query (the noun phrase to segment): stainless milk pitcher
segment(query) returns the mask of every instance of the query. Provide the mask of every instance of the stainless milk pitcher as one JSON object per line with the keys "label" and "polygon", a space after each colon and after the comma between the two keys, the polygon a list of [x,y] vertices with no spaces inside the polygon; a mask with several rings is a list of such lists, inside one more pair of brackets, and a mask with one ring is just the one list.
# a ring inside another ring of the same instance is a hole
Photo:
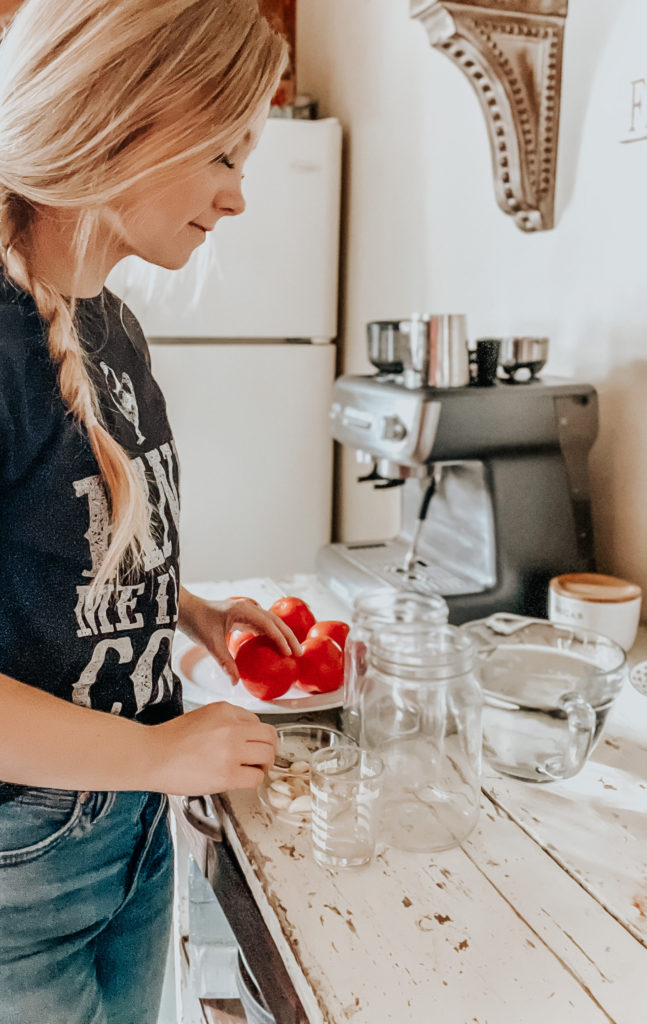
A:
{"label": "stainless milk pitcher", "polygon": [[400,623],[372,636],[366,675],[360,697],[360,744],[379,753],[384,765],[380,835],[387,844],[408,851],[430,852],[453,848],[469,835],[478,819],[480,799],[482,692],[473,672],[474,649],[470,638],[450,625],[432,627],[419,623]]}
{"label": "stainless milk pitcher", "polygon": [[426,317],[426,349],[427,353],[425,379],[423,383],[433,387],[450,388],[467,386],[470,380],[469,365],[469,354],[467,334],[467,323],[465,314],[441,314]]}

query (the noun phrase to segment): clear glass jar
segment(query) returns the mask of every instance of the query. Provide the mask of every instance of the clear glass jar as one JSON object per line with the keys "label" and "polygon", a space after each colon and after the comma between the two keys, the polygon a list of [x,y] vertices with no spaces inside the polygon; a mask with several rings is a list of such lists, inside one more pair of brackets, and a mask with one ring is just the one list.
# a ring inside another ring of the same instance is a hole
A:
{"label": "clear glass jar", "polygon": [[433,852],[454,847],[467,837],[477,823],[480,800],[482,691],[473,672],[474,652],[470,638],[452,626],[429,627],[419,623],[402,623],[372,634],[360,700],[360,746],[378,751],[384,763],[380,837],[388,844],[408,851]]}
{"label": "clear glass jar", "polygon": [[344,699],[342,718],[344,732],[355,739],[359,739],[360,729],[360,695],[367,668],[372,633],[379,637],[384,630],[394,625],[404,623],[419,623],[429,628],[448,623],[448,606],[440,594],[424,594],[384,587],[362,593],[354,600],[350,629],[345,648]]}

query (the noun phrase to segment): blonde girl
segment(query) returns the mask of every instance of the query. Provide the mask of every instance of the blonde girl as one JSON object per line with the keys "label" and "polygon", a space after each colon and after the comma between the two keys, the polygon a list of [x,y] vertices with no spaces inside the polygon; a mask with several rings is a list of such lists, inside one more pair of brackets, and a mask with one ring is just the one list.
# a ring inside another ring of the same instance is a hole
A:
{"label": "blonde girl", "polygon": [[246,711],[220,702],[183,715],[179,684],[169,665],[175,624],[209,649],[236,681],[224,637],[239,623],[268,634],[286,651],[299,651],[295,636],[275,617],[246,600],[208,605],[180,587],[178,560],[178,467],[163,398],[151,374],[147,346],[135,317],[103,284],[111,268],[128,253],[166,268],[180,268],[221,218],[243,212],[242,170],[262,128],[285,61],[285,45],[260,15],[254,0],[25,0],[0,45],[0,696],[0,1024],[154,1024],[157,1015],[170,916],[171,858],[165,793],[203,793],[257,785],[274,756],[275,730]]}

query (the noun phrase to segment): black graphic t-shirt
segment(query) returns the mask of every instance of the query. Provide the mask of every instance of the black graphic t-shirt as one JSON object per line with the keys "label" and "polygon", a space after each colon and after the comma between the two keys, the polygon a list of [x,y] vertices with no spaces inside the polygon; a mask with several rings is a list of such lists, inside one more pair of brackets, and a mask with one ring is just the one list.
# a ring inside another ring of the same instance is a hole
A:
{"label": "black graphic t-shirt", "polygon": [[88,600],[88,589],[107,549],[110,518],[106,493],[86,432],[67,411],[60,394],[56,370],[48,354],[44,326],[31,297],[11,284],[0,272],[0,672],[77,704],[153,724],[174,717],[182,711],[180,684],[170,668],[170,655],[178,608],[178,474],[177,459],[162,393],[152,377],[147,343],[133,314],[106,288],[98,298],[79,300],[75,319],[97,390],[105,426],[130,455],[148,495],[153,535],[141,570],[118,585],[107,584],[97,605]]}

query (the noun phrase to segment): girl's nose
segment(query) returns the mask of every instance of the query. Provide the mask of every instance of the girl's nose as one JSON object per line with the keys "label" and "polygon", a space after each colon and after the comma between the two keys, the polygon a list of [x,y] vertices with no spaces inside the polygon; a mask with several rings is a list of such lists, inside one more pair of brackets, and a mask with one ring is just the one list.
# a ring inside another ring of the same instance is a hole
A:
{"label": "girl's nose", "polygon": [[218,194],[216,198],[216,205],[222,215],[229,216],[235,216],[243,213],[246,207],[246,203],[240,186],[236,188],[230,188]]}

